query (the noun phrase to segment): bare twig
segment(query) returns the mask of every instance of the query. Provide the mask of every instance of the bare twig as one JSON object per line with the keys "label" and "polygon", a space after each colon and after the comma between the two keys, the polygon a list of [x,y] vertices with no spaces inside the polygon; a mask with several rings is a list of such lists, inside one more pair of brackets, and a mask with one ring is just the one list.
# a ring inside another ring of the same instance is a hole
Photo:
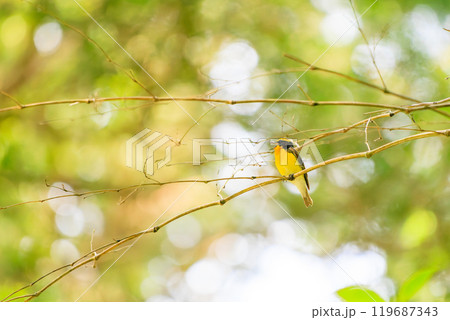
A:
{"label": "bare twig", "polygon": [[313,100],[309,95],[300,85],[301,84],[297,84],[297,86],[302,92],[305,96],[310,102],[311,106],[315,105],[314,104],[314,101]]}
{"label": "bare twig", "polygon": [[365,128],[365,143],[368,149],[369,152],[371,150],[370,147],[368,140],[368,126],[371,121],[372,121],[370,117],[367,121]]}
{"label": "bare twig", "polygon": [[177,140],[177,145],[180,145],[183,140],[193,127],[194,128],[208,113],[216,108],[217,107],[213,105],[212,107],[211,107],[207,110],[198,118],[194,124],[193,123],[178,141]]}
{"label": "bare twig", "polygon": [[106,189],[94,190],[83,192],[77,192],[67,191],[69,194],[65,194],[47,198],[37,200],[33,200],[22,202],[0,207],[0,210],[4,210],[12,208],[23,205],[37,203],[42,203],[57,199],[71,197],[87,197],[93,195],[109,193],[118,193],[122,191],[132,189],[136,189],[147,186],[161,186],[169,184],[186,183],[198,182],[207,184],[213,182],[229,180],[244,180],[267,179],[274,178],[277,176],[251,176],[247,177],[230,177],[211,179],[199,180],[193,179],[181,180],[177,180],[162,182],[154,181],[156,182],[145,183],[134,185],[113,189]]}
{"label": "bare twig", "polygon": [[387,90],[387,87],[381,73],[375,60],[374,52],[370,49],[370,45],[363,31],[359,21],[357,13],[352,0],[349,0],[353,12],[355,17],[358,28],[361,34],[363,39],[366,44],[370,54],[372,62],[377,72],[382,84],[384,90]]}
{"label": "bare twig", "polygon": [[[207,102],[220,103],[229,105],[259,103],[272,103],[306,105],[311,105],[311,101],[307,100],[287,99],[275,99],[271,98],[265,99],[256,99],[238,100],[218,99],[194,96],[188,97],[168,97],[146,96],[125,96],[123,97],[106,97],[92,98],[70,99],[46,101],[32,103],[1,108],[0,112],[5,112],[24,109],[46,106],[78,103],[83,104],[99,103],[109,101],[147,101],[156,103],[176,101],[197,102]],[[370,102],[356,101],[314,101],[314,105],[321,106],[343,106],[370,107],[397,110],[408,114],[412,112],[431,109],[433,110],[450,106],[450,97],[439,101],[418,103],[418,104],[400,106],[396,105]]]}
{"label": "bare twig", "polygon": [[289,123],[281,117],[276,114],[276,113],[271,110],[268,111],[283,123],[282,124],[282,125],[285,124],[295,131],[298,132],[302,132],[296,128],[296,127]]}
{"label": "bare twig", "polygon": [[[425,109],[430,109],[434,112],[438,113],[450,119],[450,114],[444,111],[440,110],[436,108],[431,108],[430,103],[421,104],[423,103],[418,100],[392,91],[386,88],[382,87],[376,85],[354,77],[332,70],[324,68],[318,67],[302,60],[301,59],[289,54],[284,54],[284,56],[290,59],[310,67],[312,71],[317,70],[315,71],[320,71],[336,75],[357,83],[377,90],[389,95],[392,95],[402,99],[407,100],[419,103],[411,106],[417,106],[419,105]],[[420,109],[417,109],[407,112],[408,106],[405,106],[404,112],[408,113],[413,111],[417,111]]]}
{"label": "bare twig", "polygon": [[351,76],[340,72],[329,69],[324,68],[313,65],[299,58],[289,54],[284,54],[285,57],[305,65],[310,67],[310,70],[323,72],[333,74],[346,79],[357,83],[377,90],[389,95],[392,95],[402,99],[414,102],[420,102],[419,100],[397,93],[391,91],[387,89],[371,83],[365,81]]}
{"label": "bare twig", "polygon": [[2,90],[0,90],[0,94],[1,94],[7,97],[16,103],[19,108],[22,108],[22,104],[14,97],[6,92]]}

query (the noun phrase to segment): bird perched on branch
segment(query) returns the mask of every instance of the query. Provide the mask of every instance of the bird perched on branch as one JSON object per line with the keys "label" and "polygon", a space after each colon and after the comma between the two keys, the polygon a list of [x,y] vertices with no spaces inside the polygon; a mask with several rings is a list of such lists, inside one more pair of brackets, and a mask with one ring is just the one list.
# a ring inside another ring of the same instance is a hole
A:
{"label": "bird perched on branch", "polygon": [[300,192],[303,198],[306,207],[309,207],[313,205],[313,201],[308,192],[309,188],[309,183],[307,173],[294,178],[294,174],[306,168],[296,148],[297,146],[292,140],[286,139],[280,139],[275,143],[277,144],[274,149],[275,159],[275,163],[276,167],[281,175],[289,177],[290,182],[296,186]]}

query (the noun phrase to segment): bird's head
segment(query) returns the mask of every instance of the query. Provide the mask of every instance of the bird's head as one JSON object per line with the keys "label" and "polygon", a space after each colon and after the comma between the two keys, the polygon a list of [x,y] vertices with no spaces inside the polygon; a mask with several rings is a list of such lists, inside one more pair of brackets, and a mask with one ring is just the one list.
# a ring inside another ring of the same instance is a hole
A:
{"label": "bird's head", "polygon": [[277,143],[276,141],[277,146],[281,147],[286,150],[289,148],[295,148],[294,142],[292,140],[288,139],[286,139],[282,138],[282,139],[277,140]]}

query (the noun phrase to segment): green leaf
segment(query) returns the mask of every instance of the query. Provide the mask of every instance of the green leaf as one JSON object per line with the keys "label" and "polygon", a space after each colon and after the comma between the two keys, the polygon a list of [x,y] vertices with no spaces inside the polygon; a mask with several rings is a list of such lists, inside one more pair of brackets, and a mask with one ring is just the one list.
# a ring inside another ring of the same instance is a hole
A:
{"label": "green leaf", "polygon": [[434,268],[429,268],[431,269],[426,269],[418,271],[411,275],[403,284],[398,291],[397,300],[403,302],[408,301],[427,283],[438,270]]}
{"label": "green leaf", "polygon": [[371,290],[358,286],[351,286],[339,290],[336,292],[340,297],[343,301],[350,302],[385,302],[378,294]]}

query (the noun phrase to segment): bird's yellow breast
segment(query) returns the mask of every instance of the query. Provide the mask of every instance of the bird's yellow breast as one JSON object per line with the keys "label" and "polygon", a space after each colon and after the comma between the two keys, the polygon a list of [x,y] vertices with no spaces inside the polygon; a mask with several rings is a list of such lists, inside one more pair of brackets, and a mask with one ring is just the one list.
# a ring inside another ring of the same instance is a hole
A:
{"label": "bird's yellow breast", "polygon": [[276,167],[281,175],[287,176],[291,174],[293,174],[302,170],[302,169],[298,163],[296,158],[294,154],[288,152],[283,148],[279,146],[276,146],[274,151],[275,159],[275,163]]}

